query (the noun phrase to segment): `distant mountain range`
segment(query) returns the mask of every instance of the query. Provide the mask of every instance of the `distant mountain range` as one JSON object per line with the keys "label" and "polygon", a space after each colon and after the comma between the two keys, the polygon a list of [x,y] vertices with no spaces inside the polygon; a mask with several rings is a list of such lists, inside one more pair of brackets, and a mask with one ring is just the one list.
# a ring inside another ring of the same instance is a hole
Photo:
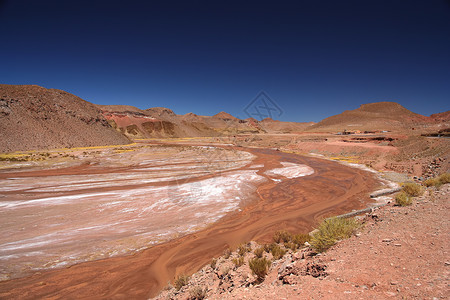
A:
{"label": "distant mountain range", "polygon": [[177,115],[171,109],[158,107],[141,110],[135,107],[114,105],[115,106],[102,105],[98,105],[103,115],[113,127],[130,138],[174,137],[216,136],[242,134],[271,133],[299,132],[315,123],[307,123],[285,122],[275,121],[268,118],[258,122],[255,118],[239,119],[226,112],[221,112],[213,116],[200,116],[193,113],[189,113],[184,115]]}
{"label": "distant mountain range", "polygon": [[336,132],[345,130],[374,131],[404,131],[443,128],[449,127],[450,117],[449,111],[432,115],[428,117],[411,112],[399,104],[392,102],[382,102],[361,105],[360,108],[342,113],[325,119],[318,123],[285,122],[273,120],[269,118],[259,121],[253,118],[239,119],[225,112],[220,112],[213,116],[202,116],[192,113],[177,115],[170,108],[156,107],[143,110],[127,105],[95,105],[69,93],[55,89],[48,89],[33,85],[10,85],[0,84],[0,152],[7,152],[36,149],[49,149],[53,148],[127,144],[133,139],[180,137],[216,136],[244,134],[270,134],[312,132]]}

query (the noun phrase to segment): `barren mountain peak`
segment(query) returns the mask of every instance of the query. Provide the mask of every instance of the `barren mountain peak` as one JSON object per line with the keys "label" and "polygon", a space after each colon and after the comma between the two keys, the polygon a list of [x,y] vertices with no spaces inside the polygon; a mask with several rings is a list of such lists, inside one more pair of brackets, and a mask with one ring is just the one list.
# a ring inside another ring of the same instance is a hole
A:
{"label": "barren mountain peak", "polygon": [[406,111],[410,112],[406,108],[399,104],[395,102],[382,101],[384,102],[379,102],[363,104],[359,107],[359,110],[369,112],[375,112],[380,113],[378,112],[392,113],[400,111]]}
{"label": "barren mountain peak", "polygon": [[133,106],[127,105],[95,105],[103,111],[116,112],[140,112],[142,111],[138,108]]}
{"label": "barren mountain peak", "polygon": [[265,118],[261,121],[264,122],[274,122],[277,120],[274,120],[270,117],[266,117],[268,118]]}
{"label": "barren mountain peak", "polygon": [[171,109],[163,107],[154,107],[146,109],[146,111],[158,114],[160,116],[162,116],[164,114],[168,115],[175,116],[175,114]]}
{"label": "barren mountain peak", "polygon": [[212,117],[223,119],[228,119],[237,120],[239,119],[226,112],[222,111]]}
{"label": "barren mountain peak", "polygon": [[448,111],[447,111],[430,115],[430,117],[437,121],[442,121],[449,122],[450,120],[450,110]]}

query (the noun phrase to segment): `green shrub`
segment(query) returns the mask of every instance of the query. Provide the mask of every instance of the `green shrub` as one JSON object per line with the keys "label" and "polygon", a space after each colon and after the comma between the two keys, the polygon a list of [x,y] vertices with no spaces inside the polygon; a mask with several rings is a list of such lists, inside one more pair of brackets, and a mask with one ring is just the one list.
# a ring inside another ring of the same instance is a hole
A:
{"label": "green shrub", "polygon": [[402,189],[406,194],[410,196],[415,197],[422,195],[424,191],[420,185],[415,183],[405,183],[402,188]]}
{"label": "green shrub", "polygon": [[237,258],[235,258],[232,260],[236,267],[239,267],[243,265],[244,263],[244,258],[245,257],[241,256]]}
{"label": "green shrub", "polygon": [[412,200],[411,197],[405,192],[403,191],[399,193],[395,196],[395,199],[396,205],[401,206],[407,206],[412,204]]}
{"label": "green shrub", "polygon": [[284,243],[284,247],[287,249],[291,249],[292,251],[296,251],[298,249],[298,245],[297,244],[292,242],[291,240],[290,242],[286,242]]}
{"label": "green shrub", "polygon": [[275,260],[279,259],[285,255],[286,254],[286,250],[281,248],[278,244],[273,244],[272,248],[271,246],[271,251],[272,255]]}
{"label": "green shrub", "polygon": [[190,278],[189,276],[182,274],[175,279],[175,286],[176,290],[179,290],[189,282]]}
{"label": "green shrub", "polygon": [[304,246],[305,242],[309,242],[311,240],[311,236],[309,234],[305,234],[301,233],[293,236],[292,241],[294,243],[297,245],[298,245],[299,248]]}
{"label": "green shrub", "polygon": [[267,274],[269,268],[271,264],[270,261],[265,258],[254,258],[249,260],[249,266],[253,273],[257,276],[257,280],[258,282],[262,282]]}
{"label": "green shrub", "polygon": [[350,237],[356,230],[361,225],[353,218],[329,218],[322,221],[318,228],[318,230],[311,238],[310,243],[313,249],[317,252],[322,252],[328,249],[332,246],[339,240]]}
{"label": "green shrub", "polygon": [[292,235],[288,232],[284,230],[280,230],[282,231],[276,231],[273,237],[274,242],[279,243],[285,243],[291,241],[292,237]]}
{"label": "green shrub", "polygon": [[254,252],[253,252],[256,257],[261,258],[263,256],[265,249],[264,247],[260,247],[256,249],[255,248]]}
{"label": "green shrub", "polygon": [[191,300],[202,300],[206,298],[208,289],[206,286],[205,289],[203,289],[199,286],[197,286],[190,290],[189,297],[188,299]]}

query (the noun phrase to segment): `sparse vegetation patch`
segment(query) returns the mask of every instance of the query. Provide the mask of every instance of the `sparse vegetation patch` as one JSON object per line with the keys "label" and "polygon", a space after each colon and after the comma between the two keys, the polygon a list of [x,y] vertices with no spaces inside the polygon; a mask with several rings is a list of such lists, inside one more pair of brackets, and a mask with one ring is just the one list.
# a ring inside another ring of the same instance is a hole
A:
{"label": "sparse vegetation patch", "polygon": [[284,256],[285,255],[287,251],[286,250],[281,248],[280,245],[273,243],[275,244],[271,244],[271,250],[270,250],[272,255],[275,260],[277,260]]}
{"label": "sparse vegetation patch", "polygon": [[292,235],[288,232],[284,230],[275,232],[273,239],[275,243],[286,243],[291,241],[292,239]]}
{"label": "sparse vegetation patch", "polygon": [[252,271],[257,277],[257,282],[262,282],[267,274],[269,268],[271,264],[271,262],[265,258],[254,258],[250,260],[249,261],[249,266]]}
{"label": "sparse vegetation patch", "polygon": [[242,266],[244,263],[244,257],[242,256],[237,257],[239,258],[235,258],[232,260],[235,266],[238,267]]}
{"label": "sparse vegetation patch", "polygon": [[395,198],[396,205],[401,206],[407,206],[412,204],[412,200],[411,198],[406,192],[402,191],[396,195]]}
{"label": "sparse vegetation patch", "polygon": [[402,188],[402,192],[403,191],[409,196],[414,197],[421,196],[423,193],[424,192],[422,187],[418,184],[414,183],[405,183]]}
{"label": "sparse vegetation patch", "polygon": [[255,256],[259,258],[263,257],[264,251],[265,251],[264,247],[258,247],[258,248],[253,251],[255,252],[253,252]]}
{"label": "sparse vegetation patch", "polygon": [[246,253],[251,251],[251,249],[248,244],[240,244],[238,247],[237,251],[240,256],[244,256]]}
{"label": "sparse vegetation patch", "polygon": [[423,185],[427,187],[435,187],[439,188],[442,185],[448,183],[450,183],[450,173],[444,173],[439,176],[434,178],[430,178],[425,181],[424,181]]}
{"label": "sparse vegetation patch", "polygon": [[321,252],[325,251],[335,244],[339,240],[341,240],[350,237],[361,225],[353,218],[339,218],[334,218],[325,219],[319,226],[318,230],[312,237],[310,243],[314,250],[320,253]]}
{"label": "sparse vegetation patch", "polygon": [[179,290],[189,282],[190,278],[188,275],[182,274],[178,276],[177,277],[175,280],[175,286],[176,290]]}
{"label": "sparse vegetation patch", "polygon": [[301,234],[297,234],[293,235],[292,242],[297,245],[298,245],[298,249],[299,248],[303,247],[305,243],[310,241],[311,240],[311,236],[309,234],[299,233]]}
{"label": "sparse vegetation patch", "polygon": [[189,300],[202,300],[206,298],[208,289],[205,287],[204,289],[199,286],[197,286],[190,290],[189,295]]}

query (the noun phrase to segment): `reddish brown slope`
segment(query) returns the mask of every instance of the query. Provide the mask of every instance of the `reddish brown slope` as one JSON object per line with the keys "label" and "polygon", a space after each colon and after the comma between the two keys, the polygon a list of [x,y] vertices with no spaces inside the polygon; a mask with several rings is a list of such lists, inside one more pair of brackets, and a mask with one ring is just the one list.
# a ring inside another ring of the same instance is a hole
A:
{"label": "reddish brown slope", "polygon": [[271,133],[283,133],[300,132],[305,130],[316,123],[312,122],[283,122],[271,119],[272,118],[266,118],[259,122],[260,125],[266,132]]}
{"label": "reddish brown slope", "polygon": [[203,117],[192,114],[181,116],[176,114],[171,110],[167,108],[157,107],[141,110],[135,107],[123,105],[97,105],[101,109],[103,115],[114,128],[120,132],[133,139],[152,138],[188,137],[203,136],[213,136],[218,134],[203,122]]}
{"label": "reddish brown slope", "polygon": [[0,152],[10,152],[24,150],[105,145],[131,143],[126,137],[117,132],[111,127],[95,105],[62,90],[48,89],[33,85],[10,85],[0,84]]}
{"label": "reddish brown slope", "polygon": [[431,118],[418,114],[412,112],[395,102],[379,102],[377,103],[363,104],[358,109],[347,111],[337,115],[329,117],[314,125],[307,129],[310,131],[328,131],[359,130],[370,130],[368,131],[383,130],[395,131],[402,130],[409,130],[416,127],[420,128],[421,127],[434,122]]}
{"label": "reddish brown slope", "polygon": [[430,115],[430,118],[434,119],[435,121],[442,122],[450,122],[450,111],[445,111],[447,112],[443,112]]}

